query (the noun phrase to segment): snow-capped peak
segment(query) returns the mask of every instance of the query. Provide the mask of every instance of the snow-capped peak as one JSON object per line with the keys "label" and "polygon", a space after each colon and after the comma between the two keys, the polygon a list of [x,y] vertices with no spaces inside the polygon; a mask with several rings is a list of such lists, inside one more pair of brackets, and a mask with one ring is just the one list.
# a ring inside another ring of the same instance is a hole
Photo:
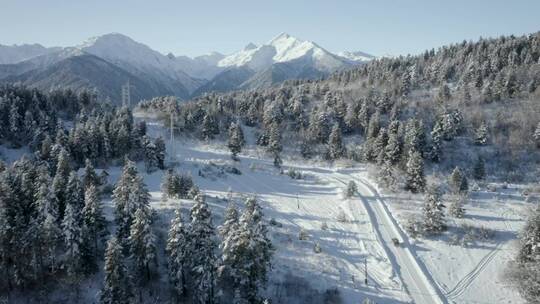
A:
{"label": "snow-capped peak", "polygon": [[359,51],[352,52],[348,51],[345,51],[338,53],[338,56],[345,58],[352,61],[360,62],[364,62],[369,61],[376,58],[375,57],[375,56]]}
{"label": "snow-capped peak", "polygon": [[313,63],[314,67],[323,71],[332,71],[340,68],[346,64],[344,60],[320,47],[311,41],[305,41],[294,37],[286,33],[282,33],[272,39],[267,43],[255,48],[251,44],[242,50],[226,57],[219,61],[218,66],[222,67],[239,66],[247,66],[253,69],[258,70],[265,69],[275,63],[288,62],[302,58],[305,58]]}
{"label": "snow-capped peak", "polygon": [[250,42],[251,43],[249,43],[245,46],[243,50],[249,51],[250,50],[255,49],[258,47],[255,44]]}

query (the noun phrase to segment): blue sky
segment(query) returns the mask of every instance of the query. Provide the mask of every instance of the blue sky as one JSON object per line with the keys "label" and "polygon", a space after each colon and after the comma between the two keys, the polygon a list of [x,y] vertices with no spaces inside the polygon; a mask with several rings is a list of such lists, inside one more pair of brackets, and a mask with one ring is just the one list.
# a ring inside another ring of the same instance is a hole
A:
{"label": "blue sky", "polygon": [[285,32],[302,39],[314,41],[331,51],[360,50],[377,55],[418,53],[426,49],[464,40],[511,34],[518,35],[540,31],[540,0],[413,0],[407,1],[393,0],[349,1],[329,0],[323,1],[285,0],[248,1],[242,0],[200,1],[98,0],[81,1],[75,0],[0,0],[0,44],[40,43],[47,46],[60,46],[75,45],[90,37],[111,32],[123,33],[164,53],[172,52],[178,55],[197,55],[215,51],[230,53],[241,48],[249,42],[259,44],[267,41],[281,32]]}

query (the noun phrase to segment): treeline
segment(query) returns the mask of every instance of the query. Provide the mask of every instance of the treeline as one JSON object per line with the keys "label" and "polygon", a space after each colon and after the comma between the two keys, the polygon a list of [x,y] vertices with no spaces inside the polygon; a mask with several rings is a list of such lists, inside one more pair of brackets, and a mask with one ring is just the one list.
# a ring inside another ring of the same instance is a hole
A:
{"label": "treeline", "polygon": [[86,91],[76,95],[71,91],[55,91],[45,94],[33,89],[15,86],[0,87],[0,142],[12,147],[17,148],[27,145],[34,152],[36,157],[49,163],[52,172],[61,151],[65,150],[69,155],[69,159],[76,169],[84,165],[86,159],[90,160],[94,165],[107,166],[115,160],[120,160],[126,156],[135,160],[142,160],[146,162],[148,171],[164,168],[165,144],[162,138],[152,139],[146,134],[146,125],[144,121],[135,124],[131,111],[127,108],[117,108],[104,103],[99,103],[94,95]]}
{"label": "treeline", "polygon": [[101,107],[108,107],[104,104],[98,104],[95,95],[88,91],[84,91],[79,94],[75,94],[72,90],[56,90],[46,94],[35,89],[29,89],[23,86],[3,85],[0,89],[0,142],[8,143],[13,147],[20,147],[29,144],[34,147],[40,142],[45,134],[55,134],[60,120],[73,120],[78,113]]}
{"label": "treeline", "polygon": [[[537,101],[540,97],[540,33],[519,37],[504,37],[457,44],[426,52],[422,55],[380,59],[354,69],[335,74],[327,80],[315,81],[289,81],[278,87],[259,90],[206,95],[191,102],[178,104],[173,98],[157,98],[139,104],[140,110],[164,113],[164,121],[169,124],[169,113],[174,113],[174,129],[207,140],[217,137],[225,138],[232,123],[239,123],[259,129],[257,144],[266,147],[279,164],[279,155],[284,143],[295,143],[289,149],[307,158],[316,156],[331,160],[343,157],[389,165],[406,172],[408,162],[415,166],[439,162],[439,169],[449,172],[457,165],[470,168],[487,160],[486,174],[509,180],[518,180],[530,174],[528,163],[538,161],[538,148],[540,144],[540,105]],[[238,154],[237,144],[232,154]]]}

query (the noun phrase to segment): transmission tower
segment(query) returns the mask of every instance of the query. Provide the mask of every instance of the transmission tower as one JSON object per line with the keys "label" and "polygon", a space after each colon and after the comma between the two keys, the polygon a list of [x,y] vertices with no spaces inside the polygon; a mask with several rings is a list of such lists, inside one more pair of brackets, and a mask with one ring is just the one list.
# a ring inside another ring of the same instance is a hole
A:
{"label": "transmission tower", "polygon": [[130,107],[131,105],[131,99],[130,88],[131,90],[130,80],[128,79],[127,83],[123,85],[122,84],[121,90],[122,100],[122,104],[125,108],[125,106]]}

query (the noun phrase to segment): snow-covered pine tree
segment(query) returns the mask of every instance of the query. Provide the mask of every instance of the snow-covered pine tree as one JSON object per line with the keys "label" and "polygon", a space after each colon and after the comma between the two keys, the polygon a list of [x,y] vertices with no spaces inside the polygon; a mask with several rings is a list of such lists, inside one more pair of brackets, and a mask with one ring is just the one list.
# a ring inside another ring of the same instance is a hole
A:
{"label": "snow-covered pine tree", "polygon": [[76,212],[80,214],[82,209],[84,206],[84,190],[82,186],[81,182],[76,172],[77,171],[72,171],[69,176],[68,182],[67,184],[65,196],[66,204],[72,204],[77,210]]}
{"label": "snow-covered pine tree", "polygon": [[379,133],[380,125],[380,116],[379,112],[375,112],[369,119],[369,123],[365,135],[367,139],[375,139]]}
{"label": "snow-covered pine tree", "polygon": [[150,173],[154,171],[159,168],[158,152],[157,148],[155,145],[148,136],[146,136],[146,135],[142,137],[142,142],[144,154],[144,159],[146,170],[149,174]]}
{"label": "snow-covered pine tree", "polygon": [[223,251],[223,263],[227,270],[227,274],[232,282],[232,290],[236,290],[236,298],[251,303],[255,303],[260,301],[259,294],[259,289],[263,287],[267,279],[267,274],[270,267],[272,251],[272,246],[270,241],[267,236],[267,227],[262,221],[263,214],[255,198],[249,198],[246,203],[246,207],[240,219],[240,223],[237,229],[231,231],[225,238],[222,245]]}
{"label": "snow-covered pine tree", "polygon": [[384,159],[392,164],[396,164],[399,162],[401,155],[401,142],[399,137],[399,133],[396,131],[392,132],[388,132],[388,140],[385,149],[385,155]]}
{"label": "snow-covered pine tree", "polygon": [[449,178],[449,184],[452,191],[455,194],[466,192],[468,189],[468,182],[466,177],[462,171],[460,167],[455,167]]}
{"label": "snow-covered pine tree", "polygon": [[191,209],[191,223],[189,231],[190,240],[190,262],[191,274],[193,285],[193,299],[194,303],[205,304],[210,304],[215,303],[215,293],[216,275],[217,259],[216,252],[218,247],[215,230],[212,221],[212,215],[203,195],[199,194],[195,199],[196,203]]}
{"label": "snow-covered pine tree", "polygon": [[252,303],[260,300],[259,294],[259,289],[263,287],[267,280],[268,273],[271,267],[271,260],[273,251],[273,247],[270,240],[267,235],[268,231],[261,208],[256,199],[252,197],[246,201],[246,207],[240,219],[240,225],[249,232],[249,243],[248,247],[251,251],[248,256],[252,263],[248,263],[247,275],[244,289],[246,299]]}
{"label": "snow-covered pine tree", "polygon": [[175,174],[174,169],[171,169],[167,170],[162,179],[161,186],[162,198],[163,202],[170,198],[174,198],[176,195],[176,179],[177,175]]}
{"label": "snow-covered pine tree", "polygon": [[392,189],[395,185],[396,181],[392,167],[393,166],[389,160],[386,160],[380,167],[380,169],[378,173],[378,180],[383,186],[384,187],[388,189]]}
{"label": "snow-covered pine tree", "polygon": [[406,165],[406,175],[405,188],[410,191],[414,193],[423,192],[425,188],[426,182],[424,172],[424,161],[421,156],[419,152],[411,151],[409,154],[409,158]]}
{"label": "snow-covered pine tree", "polygon": [[462,218],[465,214],[465,210],[463,207],[467,200],[467,197],[464,195],[459,195],[454,198],[450,204],[448,211],[449,215],[454,217],[457,218]]}
{"label": "snow-covered pine tree", "polygon": [[35,204],[37,208],[36,238],[40,249],[36,249],[40,255],[44,255],[39,259],[39,263],[42,269],[55,269],[57,261],[57,249],[60,244],[62,236],[62,232],[58,222],[60,222],[59,217],[58,205],[54,194],[50,188],[48,176],[41,182],[36,198]]}
{"label": "snow-covered pine tree", "polygon": [[281,130],[279,129],[279,125],[276,123],[272,123],[270,127],[269,133],[269,137],[267,149],[274,157],[274,164],[277,168],[281,166],[281,162],[280,153],[282,151],[281,134]]}
{"label": "snow-covered pine tree", "polygon": [[343,145],[342,138],[342,134],[341,129],[337,123],[332,127],[328,140],[328,158],[331,160],[335,160],[340,158],[344,156],[345,152],[345,149]]}
{"label": "snow-covered pine tree", "polygon": [[83,267],[88,274],[95,271],[97,266],[97,262],[99,255],[100,245],[102,238],[106,232],[106,220],[103,214],[102,206],[96,186],[90,184],[88,188],[86,189],[84,199],[85,204],[82,213],[83,226],[82,233],[83,242],[82,251]]}
{"label": "snow-covered pine tree", "polygon": [[135,212],[139,208],[144,207],[148,207],[150,196],[141,176],[139,176],[137,169],[132,161],[126,160],[122,173],[113,191],[113,201],[115,204],[115,220],[118,227],[117,234],[120,242],[124,242],[128,238],[130,229]]}
{"label": "snow-covered pine tree", "polygon": [[66,189],[71,171],[69,163],[69,155],[66,150],[62,149],[58,157],[56,169],[54,178],[52,184],[52,188],[55,195],[58,206],[59,217],[60,221],[63,217],[66,204]]}
{"label": "snow-covered pine tree", "polygon": [[358,192],[358,188],[356,183],[352,180],[347,184],[346,195],[346,196],[350,198],[351,197],[355,196]]}
{"label": "snow-covered pine tree", "polygon": [[519,243],[518,262],[523,263],[532,262],[536,262],[540,261],[540,206],[537,206],[535,210],[533,210],[527,219],[526,223],[521,232],[519,239]]}
{"label": "snow-covered pine tree", "polygon": [[157,162],[157,168],[161,170],[165,169],[165,165],[166,147],[163,137],[159,136],[154,141],[154,145],[156,148],[155,154]]}
{"label": "snow-covered pine tree", "polygon": [[387,132],[385,128],[381,128],[374,142],[373,149],[373,153],[375,157],[377,164],[381,165],[385,160],[386,155],[385,152],[386,146],[388,143],[388,136]]}
{"label": "snow-covered pine tree", "polygon": [[141,286],[142,285],[150,280],[151,272],[153,268],[157,265],[156,257],[156,237],[151,226],[151,210],[145,206],[141,206],[136,210],[132,224],[130,228],[129,245],[130,258],[132,259],[134,263],[133,276]]}
{"label": "snow-covered pine tree", "polygon": [[244,144],[244,136],[242,131],[241,128],[238,123],[234,122],[232,122],[229,128],[228,137],[229,135],[228,142],[228,148],[230,149],[232,156],[232,160],[237,160],[237,154],[241,152],[242,147]]}
{"label": "snow-covered pine tree", "polygon": [[225,240],[230,232],[236,230],[239,223],[239,214],[238,210],[235,205],[234,202],[230,201],[227,208],[225,212],[224,221],[223,223],[218,229],[220,236]]}
{"label": "snow-covered pine tree", "polygon": [[115,237],[111,237],[107,243],[107,248],[105,254],[105,266],[104,268],[105,272],[104,285],[101,291],[100,300],[100,304],[129,304],[132,295],[127,270],[123,262],[124,258],[123,251],[121,244]]}
{"label": "snow-covered pine tree", "polygon": [[532,210],[520,234],[519,239],[519,250],[517,254],[515,269],[513,270],[512,277],[515,281],[514,283],[522,296],[531,303],[536,303],[540,297],[540,282],[538,279],[540,272],[540,206],[536,206],[536,210]]}
{"label": "snow-covered pine tree", "polygon": [[473,178],[477,180],[482,180],[484,179],[486,174],[485,169],[485,164],[482,156],[479,155],[473,167]]}
{"label": "snow-covered pine tree", "polygon": [[488,129],[485,121],[483,121],[475,132],[475,134],[474,143],[477,145],[486,145],[488,141]]}
{"label": "snow-covered pine tree", "polygon": [[422,153],[425,149],[425,135],[424,131],[423,122],[415,118],[412,118],[407,121],[405,128],[404,142],[405,146],[405,151],[409,152],[413,150]]}
{"label": "snow-covered pine tree", "polygon": [[201,134],[204,140],[206,140],[213,139],[215,134],[217,133],[217,125],[215,121],[212,116],[207,113],[206,113],[204,117],[203,118],[201,130]]}
{"label": "snow-covered pine tree", "polygon": [[315,142],[323,143],[327,141],[330,131],[330,122],[327,113],[322,109],[313,108],[310,116],[309,125],[308,129],[311,137]]}
{"label": "snow-covered pine tree", "polygon": [[441,195],[440,191],[437,187],[431,186],[428,190],[426,194],[425,199],[423,210],[424,219],[423,224],[424,231],[429,234],[437,234],[445,230],[446,226],[445,225],[444,214],[443,210],[444,206],[441,201]]}
{"label": "snow-covered pine tree", "polygon": [[64,263],[68,276],[72,279],[76,279],[82,272],[83,268],[81,256],[81,249],[83,241],[82,226],[82,218],[80,206],[79,206],[74,202],[68,202],[66,206],[65,215],[62,221],[62,230],[65,247],[65,254]]}
{"label": "snow-covered pine tree", "polygon": [[100,180],[96,172],[92,163],[89,159],[85,159],[85,165],[84,172],[82,176],[82,179],[83,189],[87,190],[86,189],[91,185],[95,185],[93,186],[98,187],[102,184],[100,184]]}
{"label": "snow-covered pine tree", "polygon": [[180,209],[175,210],[175,216],[171,222],[171,226],[169,230],[166,248],[168,259],[168,269],[169,279],[173,287],[177,300],[186,294],[188,285],[187,276],[189,273],[189,259],[191,258],[190,243],[190,237],[188,233],[188,227],[186,227]]}
{"label": "snow-covered pine tree", "polygon": [[431,147],[430,154],[429,154],[432,161],[437,163],[441,161],[442,155],[443,132],[443,129],[441,124],[440,121],[436,121],[435,126],[434,124],[433,129],[431,132]]}

